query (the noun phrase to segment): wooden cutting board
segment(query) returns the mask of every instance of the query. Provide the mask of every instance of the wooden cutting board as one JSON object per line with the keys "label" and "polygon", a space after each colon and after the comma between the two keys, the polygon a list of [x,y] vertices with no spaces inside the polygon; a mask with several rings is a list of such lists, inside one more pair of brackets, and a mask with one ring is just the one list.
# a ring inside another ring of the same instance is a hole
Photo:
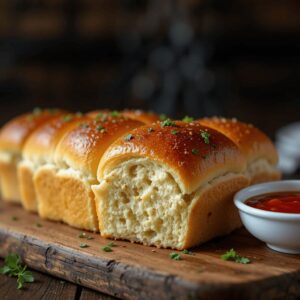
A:
{"label": "wooden cutting board", "polygon": [[[239,230],[228,236],[217,239],[193,250],[194,255],[181,254],[182,261],[171,260],[168,255],[174,251],[167,249],[158,249],[122,241],[116,241],[112,252],[105,252],[100,248],[110,242],[96,234],[89,233],[94,239],[90,240],[79,238],[81,231],[59,223],[42,220],[36,215],[25,212],[20,206],[6,204],[0,201],[0,256],[3,257],[10,253],[19,253],[26,264],[33,268],[81,285],[121,298],[130,299],[218,299],[294,299],[300,298],[300,256],[280,254],[269,249],[262,243],[248,234],[244,229]],[[252,261],[250,265],[245,265],[221,260],[220,255],[233,247],[240,255],[249,257]],[[80,243],[86,243],[90,247],[80,248]]]}

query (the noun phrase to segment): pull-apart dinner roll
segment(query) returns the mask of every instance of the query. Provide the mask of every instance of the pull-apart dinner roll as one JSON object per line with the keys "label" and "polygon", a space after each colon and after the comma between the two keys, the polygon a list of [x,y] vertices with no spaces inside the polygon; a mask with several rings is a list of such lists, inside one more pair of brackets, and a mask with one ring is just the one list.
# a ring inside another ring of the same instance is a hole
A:
{"label": "pull-apart dinner roll", "polygon": [[226,234],[241,226],[240,220],[231,198],[235,192],[248,185],[249,179],[244,174],[246,167],[246,162],[238,147],[229,139],[221,133],[196,123],[174,122],[167,120],[153,124],[141,127],[130,132],[130,136],[121,138],[111,145],[102,157],[98,168],[97,177],[100,184],[91,186],[95,194],[101,235],[108,238],[124,239],[149,245],[182,249],[197,245],[214,237]]}
{"label": "pull-apart dinner roll", "polygon": [[91,189],[91,185],[97,182],[96,176],[98,164],[103,153],[113,141],[134,128],[141,126],[143,123],[120,116],[116,117],[108,116],[102,119],[96,118],[92,120],[81,122],[74,128],[65,134],[56,147],[54,157],[54,164],[46,165],[38,169],[34,176],[34,180],[38,201],[38,208],[40,216],[53,220],[60,220],[72,226],[93,231],[98,231],[98,222],[96,214],[94,195]]}
{"label": "pull-apart dinner roll", "polygon": [[79,113],[75,114],[67,113],[47,121],[36,129],[28,138],[23,148],[23,158],[18,167],[18,174],[20,186],[21,197],[21,201],[25,209],[34,212],[38,212],[38,205],[33,179],[35,172],[41,167],[46,164],[49,165],[53,164],[54,152],[58,143],[64,135],[79,123],[90,119]]}
{"label": "pull-apart dinner roll", "polygon": [[198,122],[203,125],[214,129],[223,133],[235,143],[240,149],[247,161],[247,168],[246,172],[250,179],[251,184],[269,181],[281,179],[281,174],[276,167],[278,160],[278,156],[275,147],[269,138],[261,131],[250,124],[246,124],[238,121],[235,119],[229,119],[214,117],[212,118],[208,118],[200,119]]}
{"label": "pull-apart dinner roll", "polygon": [[17,167],[22,157],[22,152],[23,146],[30,134],[41,125],[47,121],[63,113],[62,111],[55,109],[47,109],[43,110],[39,109],[34,109],[33,112],[16,117],[3,126],[0,132],[0,180],[2,195],[5,201],[20,203],[20,193],[17,172]]}

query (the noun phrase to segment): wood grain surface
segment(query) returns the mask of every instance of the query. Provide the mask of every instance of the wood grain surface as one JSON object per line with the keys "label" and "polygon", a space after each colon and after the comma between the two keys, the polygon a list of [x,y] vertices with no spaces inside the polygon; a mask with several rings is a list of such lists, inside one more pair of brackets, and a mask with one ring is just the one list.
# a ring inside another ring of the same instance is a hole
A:
{"label": "wood grain surface", "polygon": [[[172,251],[168,249],[158,249],[122,241],[116,241],[112,252],[105,252],[100,248],[110,242],[93,233],[86,233],[94,238],[90,240],[79,238],[81,231],[59,223],[42,220],[36,215],[25,212],[20,206],[6,204],[0,201],[0,256],[3,257],[10,253],[19,253],[26,264],[32,268],[55,276],[76,284],[117,297],[127,299],[257,299],[298,299],[300,295],[300,256],[280,254],[269,249],[261,242],[251,236],[243,229],[239,230],[228,236],[214,240],[193,250],[194,255],[180,254],[184,258],[180,261],[170,260],[169,255]],[[252,261],[249,266],[221,260],[220,255],[233,247],[240,255],[249,257]],[[81,243],[85,243],[89,246],[85,248],[79,247]],[[86,295],[84,299],[89,299],[88,290]]]}
{"label": "wood grain surface", "polygon": [[[106,295],[68,282],[54,277],[50,275],[48,275],[29,269],[32,273],[35,279],[34,283],[26,284],[22,289],[18,290],[17,287],[17,282],[16,278],[10,277],[4,275],[0,275],[0,300],[16,300],[20,299],[25,300],[32,300],[36,299],[41,300],[57,300],[61,299],[68,300],[117,300],[117,298]],[[0,266],[4,266],[4,261],[0,258]]]}

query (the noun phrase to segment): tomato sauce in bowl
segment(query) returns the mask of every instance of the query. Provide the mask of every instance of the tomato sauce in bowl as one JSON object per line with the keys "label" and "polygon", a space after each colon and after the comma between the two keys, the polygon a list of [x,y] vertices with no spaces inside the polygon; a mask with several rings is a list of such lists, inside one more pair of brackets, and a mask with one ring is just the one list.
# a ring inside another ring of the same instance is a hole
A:
{"label": "tomato sauce in bowl", "polygon": [[300,193],[290,192],[281,192],[283,193],[277,192],[279,193],[273,193],[256,196],[252,197],[245,201],[245,204],[251,207],[268,211],[283,213],[287,213],[300,214]]}

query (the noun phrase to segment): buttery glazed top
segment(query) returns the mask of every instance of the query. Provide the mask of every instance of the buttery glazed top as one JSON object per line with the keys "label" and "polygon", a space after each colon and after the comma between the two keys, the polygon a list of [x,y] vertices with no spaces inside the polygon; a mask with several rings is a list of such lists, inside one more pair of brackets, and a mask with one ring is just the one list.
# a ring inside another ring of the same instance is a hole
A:
{"label": "buttery glazed top", "polygon": [[126,117],[130,119],[137,120],[145,124],[147,124],[155,122],[159,120],[159,116],[156,114],[151,112],[147,112],[140,110],[128,110],[118,111],[102,110],[100,111],[93,111],[87,114],[89,116],[93,117],[103,121],[105,118],[110,117],[115,117],[122,116],[126,118]]}
{"label": "buttery glazed top", "polygon": [[[130,139],[122,137],[110,146],[103,156],[99,164],[97,175],[99,181],[104,178],[105,174],[122,162],[132,158],[144,157],[156,161],[161,164],[166,166],[178,183],[182,191],[186,193],[190,193],[194,191],[203,184],[217,177],[230,172],[244,172],[246,165],[244,158],[236,145],[223,134],[210,128],[203,126],[198,123],[187,123],[178,121],[171,122],[172,126],[164,126],[165,122],[159,122],[132,130]],[[209,135],[209,141],[204,137]]]}
{"label": "buttery glazed top", "polygon": [[24,114],[13,119],[4,125],[1,130],[0,135],[0,150],[8,151],[16,153],[20,153],[25,142],[29,135],[39,126],[49,120],[63,114],[64,112],[60,110],[56,109],[46,109],[44,110],[36,109],[30,113]]}
{"label": "buttery glazed top", "polygon": [[23,156],[25,159],[37,162],[52,162],[55,149],[58,143],[63,136],[69,131],[76,126],[82,122],[90,120],[91,119],[79,113],[75,114],[68,113],[52,119],[40,126],[30,136],[27,140],[24,146],[23,151]]}
{"label": "buttery glazed top", "polygon": [[101,157],[110,144],[114,142],[119,137],[124,135],[131,130],[143,125],[143,123],[120,116],[115,117],[111,116],[101,120],[98,118],[84,122],[75,127],[66,134],[60,141],[57,146],[55,153],[55,161],[58,166],[69,167],[80,171],[84,174],[95,178],[96,176],[98,164]]}
{"label": "buttery glazed top", "polygon": [[275,148],[273,144],[269,138],[262,132],[258,129],[253,126],[253,125],[240,122],[235,119],[228,119],[222,118],[215,117],[211,118],[206,118],[195,121],[203,125],[214,129],[223,133],[235,143],[236,143],[249,162],[261,158],[268,160],[272,164],[276,164],[278,160],[278,156]]}
{"label": "buttery glazed top", "polygon": [[147,112],[140,110],[124,110],[123,112],[122,110],[122,115],[126,117],[140,121],[146,124],[150,124],[160,120],[160,117],[156,114],[152,112]]}

